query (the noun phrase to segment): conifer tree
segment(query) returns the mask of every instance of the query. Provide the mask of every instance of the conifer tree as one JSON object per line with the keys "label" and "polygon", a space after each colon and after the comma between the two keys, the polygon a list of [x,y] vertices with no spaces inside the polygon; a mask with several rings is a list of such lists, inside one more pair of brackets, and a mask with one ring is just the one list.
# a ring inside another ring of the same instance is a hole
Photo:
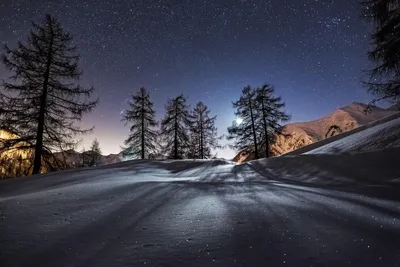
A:
{"label": "conifer tree", "polygon": [[82,157],[81,165],[80,163],[79,166],[84,167],[86,166],[86,151],[85,147],[83,147],[80,152],[80,156]]}
{"label": "conifer tree", "polygon": [[216,116],[210,117],[210,111],[206,105],[202,102],[198,102],[192,113],[191,120],[192,118],[191,137],[190,136],[191,142],[190,148],[192,153],[191,152],[190,158],[198,158],[200,159],[211,158],[212,149],[219,148],[218,140],[222,138],[217,136],[217,129],[215,125]]}
{"label": "conifer tree", "polygon": [[375,67],[368,72],[370,79],[363,84],[367,87],[367,90],[377,97],[372,103],[373,104],[377,101],[384,99],[394,100],[395,102],[400,100],[400,0],[365,0],[363,3],[365,17],[374,23],[375,28],[371,36],[373,46],[372,50],[368,53],[369,58],[375,63]]}
{"label": "conifer tree", "polygon": [[150,155],[155,155],[157,151],[157,132],[155,128],[157,124],[155,116],[155,111],[148,92],[143,86],[136,95],[132,95],[132,99],[129,103],[129,109],[127,109],[122,121],[125,121],[125,125],[130,124],[130,134],[124,143],[127,147],[123,151],[123,156],[145,159],[150,157]]}
{"label": "conifer tree", "polygon": [[188,148],[186,153],[186,157],[189,159],[200,159],[200,151],[199,147],[200,141],[199,134],[195,133],[195,132],[192,128],[190,131],[190,134],[188,142]]}
{"label": "conifer tree", "polygon": [[[235,139],[235,143],[233,146],[234,149],[241,151],[254,152],[255,159],[259,159],[259,144],[257,130],[257,105],[256,94],[255,90],[248,86],[243,89],[239,101],[233,102],[233,106],[235,109],[235,115],[238,119],[228,128],[228,140]],[[239,119],[241,122],[237,123]]]}
{"label": "conifer tree", "polygon": [[161,122],[161,133],[163,137],[164,151],[167,154],[168,158],[177,159],[182,159],[186,155],[187,155],[189,143],[189,132],[191,124],[189,109],[184,96],[181,95],[173,99],[169,100],[166,106],[166,113],[164,117]]}
{"label": "conifer tree", "polygon": [[267,84],[266,84],[256,90],[257,116],[256,122],[257,126],[261,126],[259,133],[261,133],[260,140],[260,147],[264,147],[265,151],[264,157],[270,157],[270,144],[274,141],[277,134],[281,133],[282,129],[281,122],[286,122],[290,120],[290,116],[281,110],[285,107],[285,103],[283,102],[281,97],[274,97],[274,88]]}
{"label": "conifer tree", "polygon": [[6,46],[3,61],[6,67],[13,75],[9,81],[4,83],[5,93],[0,92],[0,105],[3,109],[0,123],[0,127],[7,129],[17,134],[18,138],[6,141],[5,146],[10,147],[23,142],[21,149],[34,150],[34,157],[32,161],[33,168],[32,173],[36,174],[41,172],[43,168],[52,169],[60,165],[54,156],[53,151],[62,151],[74,148],[77,143],[75,139],[77,134],[86,133],[92,129],[82,129],[75,124],[81,120],[83,115],[93,110],[98,100],[90,100],[94,88],[85,89],[76,83],[83,73],[78,69],[79,56],[76,47],[72,45],[72,36],[64,30],[58,21],[48,14],[42,25],[33,24],[33,28],[30,33],[26,44],[19,43],[14,50]]}
{"label": "conifer tree", "polygon": [[99,161],[101,157],[101,151],[99,143],[97,139],[94,139],[90,148],[90,155],[91,159],[90,166],[95,166],[99,164]]}

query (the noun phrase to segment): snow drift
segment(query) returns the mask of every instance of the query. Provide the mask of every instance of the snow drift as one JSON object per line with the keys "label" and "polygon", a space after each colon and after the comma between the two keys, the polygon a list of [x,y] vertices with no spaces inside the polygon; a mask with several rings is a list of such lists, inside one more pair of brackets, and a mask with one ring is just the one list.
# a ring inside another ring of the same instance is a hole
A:
{"label": "snow drift", "polygon": [[[378,120],[381,120],[398,112],[395,107],[384,109],[377,107],[371,107],[369,112],[366,114],[364,110],[368,107],[365,104],[354,102],[347,106],[336,110],[328,115],[316,120],[305,122],[292,123],[285,125],[282,135],[278,135],[276,140],[271,145],[271,153],[274,155],[281,155],[286,153],[293,154],[299,154],[298,151],[302,151],[311,145],[322,142],[329,142],[342,133],[346,133],[355,129],[360,130],[360,127],[373,123]],[[249,161],[254,159],[254,153],[249,153],[241,152],[232,160],[239,163]]]}
{"label": "snow drift", "polygon": [[[384,118],[362,126],[352,130],[301,148],[285,154],[283,156],[304,154],[311,151],[316,152],[318,148],[326,147],[322,150],[318,150],[324,153],[334,153],[362,151],[369,151],[375,149],[382,149],[388,147],[394,147],[398,146],[398,142],[390,142],[394,141],[400,137],[398,128],[400,127],[398,120],[400,117],[400,112],[395,113]],[[338,145],[339,143],[347,145],[347,150],[343,147],[340,149]],[[379,145],[370,145],[375,142],[379,142]],[[360,138],[365,141],[356,140]]]}
{"label": "snow drift", "polygon": [[358,132],[319,148],[321,152],[336,152],[330,154],[312,153],[251,161],[243,164],[237,164],[224,160],[209,160],[159,161],[137,160],[91,168],[86,168],[0,181],[0,266],[68,266],[236,266],[343,266],[354,263],[358,266],[398,266],[400,253],[398,242],[400,238],[399,187],[391,186],[400,184],[400,168],[398,161],[399,150],[397,137],[400,118]]}
{"label": "snow drift", "polygon": [[184,181],[208,183],[239,182],[267,182],[285,180],[321,184],[358,184],[369,185],[396,184],[400,182],[400,165],[397,158],[400,153],[400,112],[382,120],[344,134],[335,141],[315,147],[301,155],[290,155],[253,161],[241,164],[237,164],[224,160],[165,160],[161,161],[143,160],[129,161],[97,167],[76,169],[30,177],[26,177],[5,181],[0,181],[0,187],[5,194],[12,195],[14,191],[21,194],[46,191],[61,187],[67,187],[71,190],[87,186],[100,190],[111,184],[126,184],[144,182],[165,182]]}

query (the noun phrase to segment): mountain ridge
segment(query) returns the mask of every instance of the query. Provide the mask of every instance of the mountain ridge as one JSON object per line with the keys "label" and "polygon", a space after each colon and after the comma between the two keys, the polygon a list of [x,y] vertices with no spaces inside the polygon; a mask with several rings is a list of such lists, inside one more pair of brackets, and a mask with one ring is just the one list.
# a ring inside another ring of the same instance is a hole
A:
{"label": "mountain ridge", "polygon": [[[290,123],[284,126],[282,134],[278,135],[275,141],[271,146],[271,152],[274,156],[278,156],[336,135],[359,127],[391,115],[397,112],[391,108],[387,109],[376,107],[370,107],[368,113],[365,112],[368,106],[367,104],[356,102],[354,102],[346,106],[336,109],[327,115],[315,120],[303,122]],[[236,162],[244,162],[254,159],[254,154],[239,152],[232,160]]]}

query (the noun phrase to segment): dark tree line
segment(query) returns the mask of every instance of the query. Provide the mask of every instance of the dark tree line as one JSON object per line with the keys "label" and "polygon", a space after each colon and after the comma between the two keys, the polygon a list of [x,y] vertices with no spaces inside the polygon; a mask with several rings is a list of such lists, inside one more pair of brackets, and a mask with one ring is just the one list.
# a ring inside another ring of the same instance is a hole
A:
{"label": "dark tree line", "polygon": [[158,123],[155,117],[155,111],[148,92],[145,88],[141,88],[137,94],[133,95],[123,119],[130,128],[130,135],[125,141],[126,146],[123,150],[123,154],[132,158],[138,158],[145,159],[157,157],[158,156],[173,159],[181,159],[185,158],[198,159],[212,158],[212,149],[219,148],[218,140],[222,138],[217,136],[217,129],[215,125],[216,116],[210,117],[210,111],[204,103],[199,102],[193,110],[191,110],[185,97],[181,95],[169,100],[165,107],[165,114],[160,123],[160,129],[156,129]]}
{"label": "dark tree line", "polygon": [[364,83],[368,90],[376,97],[372,104],[379,100],[386,99],[398,102],[400,95],[400,0],[366,0],[362,2],[364,10],[364,15],[369,21],[373,22],[374,30],[371,35],[372,47],[368,54],[369,58],[375,63],[375,67],[368,71],[370,79]]}
{"label": "dark tree line", "polygon": [[283,102],[281,97],[274,97],[274,88],[268,85],[264,85],[261,87],[254,89],[248,86],[243,89],[240,98],[235,102],[232,103],[235,110],[235,116],[241,120],[239,124],[236,120],[228,129],[228,140],[235,140],[234,148],[239,151],[254,152],[255,158],[266,157],[270,157],[270,145],[274,140],[277,134],[281,133],[282,127],[281,122],[286,122],[291,118],[282,110],[285,106],[285,103]]}
{"label": "dark tree line", "polygon": [[[78,82],[82,74],[78,66],[79,56],[76,47],[72,45],[72,36],[64,30],[58,21],[48,14],[42,24],[33,24],[26,43],[20,43],[13,49],[6,46],[2,61],[13,76],[3,83],[3,88],[0,92],[0,129],[8,131],[12,137],[0,140],[0,153],[17,148],[27,152],[29,164],[26,168],[26,174],[35,174],[67,167],[65,153],[59,153],[64,156],[55,156],[55,152],[63,152],[73,150],[79,144],[76,140],[77,135],[89,132],[93,129],[81,129],[78,124],[86,113],[91,112],[99,102],[92,99],[94,89],[81,87]],[[142,87],[132,98],[122,120],[130,126],[128,138],[124,141],[123,156],[146,159],[159,156],[174,159],[190,158],[197,159],[213,158],[213,150],[222,147],[218,144],[222,137],[217,135],[216,116],[211,116],[209,108],[203,102],[198,102],[193,109],[190,108],[185,97],[181,95],[169,100],[165,107],[165,116],[157,123],[154,107],[149,92]],[[290,117],[280,110],[285,106],[280,97],[273,97],[274,89],[268,85],[255,89],[247,87],[243,90],[241,98],[234,103],[235,115],[243,119],[243,124],[235,124],[229,128],[229,138],[236,140],[235,147],[241,149],[254,150],[257,158],[262,154],[269,157],[269,145],[275,134],[281,130],[280,122],[287,121]],[[85,155],[89,157],[89,166],[98,164],[101,154],[99,143],[95,139],[90,150],[83,154],[82,165],[86,164]]]}

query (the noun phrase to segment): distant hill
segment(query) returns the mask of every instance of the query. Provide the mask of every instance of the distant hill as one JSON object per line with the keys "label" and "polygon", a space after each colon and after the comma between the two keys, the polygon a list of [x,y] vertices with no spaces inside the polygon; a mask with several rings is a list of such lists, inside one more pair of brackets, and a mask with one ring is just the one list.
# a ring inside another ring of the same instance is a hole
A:
{"label": "distant hill", "polygon": [[[60,158],[58,159],[63,159],[65,156],[66,162],[71,168],[73,168],[85,166],[89,166],[90,162],[93,157],[93,152],[89,151],[86,151],[82,153],[72,150],[63,152],[55,153],[56,157]],[[121,162],[122,160],[122,155],[120,152],[119,154],[101,155],[100,154],[96,155],[97,159],[97,165],[111,164]]]}
{"label": "distant hill", "polygon": [[394,104],[388,108],[388,110],[395,111],[400,111],[400,102],[399,102],[395,104]]}
{"label": "distant hill", "polygon": [[[336,110],[332,112],[332,113],[317,120],[312,121],[289,124],[284,127],[283,134],[278,136],[275,143],[271,145],[271,151],[273,155],[281,155],[336,135],[340,133],[349,131],[358,127],[375,121],[398,112],[393,105],[390,109],[385,109],[377,107],[372,107],[370,112],[366,114],[364,111],[368,105],[355,102],[347,106]],[[254,159],[253,153],[243,153],[241,152],[232,160],[236,162],[242,162]]]}

